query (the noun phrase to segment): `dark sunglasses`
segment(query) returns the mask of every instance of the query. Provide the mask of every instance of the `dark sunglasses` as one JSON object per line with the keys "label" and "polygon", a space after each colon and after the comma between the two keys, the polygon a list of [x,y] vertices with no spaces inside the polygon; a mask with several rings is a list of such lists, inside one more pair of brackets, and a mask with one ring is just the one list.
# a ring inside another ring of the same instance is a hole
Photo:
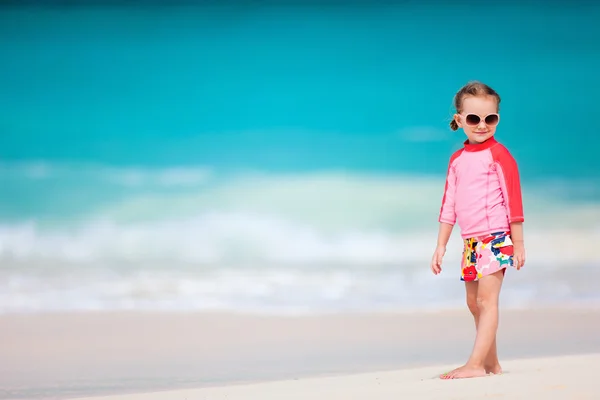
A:
{"label": "dark sunglasses", "polygon": [[[470,126],[474,126],[479,125],[481,121],[481,117],[475,114],[467,114],[468,115],[464,116],[465,119],[465,123]],[[491,113],[493,114],[488,114],[484,119],[485,124],[489,126],[494,126],[498,124],[499,122],[499,115],[496,113]]]}

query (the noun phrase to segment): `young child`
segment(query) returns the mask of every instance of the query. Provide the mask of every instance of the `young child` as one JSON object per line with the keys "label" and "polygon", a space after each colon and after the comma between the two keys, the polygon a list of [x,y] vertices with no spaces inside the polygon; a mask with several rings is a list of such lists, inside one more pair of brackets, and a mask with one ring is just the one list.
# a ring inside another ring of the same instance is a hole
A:
{"label": "young child", "polygon": [[464,243],[461,279],[465,282],[467,305],[474,318],[477,334],[472,352],[466,364],[440,376],[445,379],[478,377],[502,372],[497,356],[496,341],[499,295],[507,266],[514,266],[518,270],[525,265],[525,254],[522,224],[524,220],[519,174],[516,161],[505,147],[495,140],[494,136],[499,120],[500,97],[491,87],[477,81],[468,83],[458,91],[454,99],[456,111],[450,126],[453,131],[462,128],[467,137],[463,147],[454,153],[450,159],[439,218],[440,225],[437,245],[430,265],[434,275],[441,273],[442,260],[455,222],[459,225]]}

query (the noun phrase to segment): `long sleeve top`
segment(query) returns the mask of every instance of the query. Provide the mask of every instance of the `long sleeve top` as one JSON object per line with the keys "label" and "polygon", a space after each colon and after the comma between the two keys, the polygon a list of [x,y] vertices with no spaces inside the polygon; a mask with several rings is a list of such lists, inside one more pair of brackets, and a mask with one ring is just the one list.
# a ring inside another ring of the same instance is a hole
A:
{"label": "long sleeve top", "polygon": [[442,202],[438,221],[453,225],[458,222],[463,238],[486,235],[494,232],[510,230],[510,223],[524,221],[524,216],[520,181],[517,163],[506,147],[492,137],[482,144],[470,144],[464,141],[464,147],[455,152],[450,158]]}

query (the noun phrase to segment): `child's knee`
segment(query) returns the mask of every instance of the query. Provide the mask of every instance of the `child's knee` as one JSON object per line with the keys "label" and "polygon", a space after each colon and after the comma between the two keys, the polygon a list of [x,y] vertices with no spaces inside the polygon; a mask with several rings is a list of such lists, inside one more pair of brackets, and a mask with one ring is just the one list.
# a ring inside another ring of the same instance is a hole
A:
{"label": "child's knee", "polygon": [[467,305],[470,312],[475,316],[479,314],[479,307],[477,299],[477,296],[467,296]]}
{"label": "child's knee", "polygon": [[498,304],[497,305],[497,300],[492,296],[482,295],[478,295],[476,299],[476,303],[478,311],[480,312],[484,310],[487,310],[497,308]]}

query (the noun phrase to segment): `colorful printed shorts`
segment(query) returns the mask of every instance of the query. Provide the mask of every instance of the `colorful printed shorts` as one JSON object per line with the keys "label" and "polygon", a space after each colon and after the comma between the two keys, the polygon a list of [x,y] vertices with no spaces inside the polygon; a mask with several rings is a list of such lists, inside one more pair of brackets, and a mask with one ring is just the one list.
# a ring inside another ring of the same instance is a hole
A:
{"label": "colorful printed shorts", "polygon": [[495,232],[487,236],[483,236],[464,239],[464,246],[461,269],[462,270],[461,277],[461,281],[477,281],[482,277],[496,272],[502,269],[505,273],[505,267],[513,265],[513,244],[510,236],[510,232]]}

